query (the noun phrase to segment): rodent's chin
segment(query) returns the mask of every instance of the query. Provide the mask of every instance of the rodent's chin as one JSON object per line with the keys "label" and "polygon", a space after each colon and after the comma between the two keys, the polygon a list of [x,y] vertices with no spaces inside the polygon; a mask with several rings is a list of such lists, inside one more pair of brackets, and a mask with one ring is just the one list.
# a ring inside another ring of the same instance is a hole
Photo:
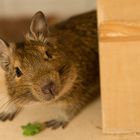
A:
{"label": "rodent's chin", "polygon": [[55,98],[51,98],[51,99],[37,100],[36,103],[38,103],[48,104],[54,102],[55,102]]}
{"label": "rodent's chin", "polygon": [[45,96],[45,100],[48,101],[55,99],[55,95],[51,94],[45,94],[47,95],[43,95]]}
{"label": "rodent's chin", "polygon": [[45,94],[42,96],[34,97],[36,98],[36,102],[47,103],[55,101],[57,99],[57,95],[49,94]]}

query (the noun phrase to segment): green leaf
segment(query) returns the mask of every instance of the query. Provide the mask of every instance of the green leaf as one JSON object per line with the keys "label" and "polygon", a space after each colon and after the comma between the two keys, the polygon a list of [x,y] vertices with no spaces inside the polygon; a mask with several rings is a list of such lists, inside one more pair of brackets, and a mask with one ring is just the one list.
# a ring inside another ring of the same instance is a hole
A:
{"label": "green leaf", "polygon": [[40,123],[34,122],[36,123],[29,123],[26,125],[20,127],[23,129],[23,135],[28,136],[32,136],[39,133],[39,131],[40,133],[42,129],[42,125]]}

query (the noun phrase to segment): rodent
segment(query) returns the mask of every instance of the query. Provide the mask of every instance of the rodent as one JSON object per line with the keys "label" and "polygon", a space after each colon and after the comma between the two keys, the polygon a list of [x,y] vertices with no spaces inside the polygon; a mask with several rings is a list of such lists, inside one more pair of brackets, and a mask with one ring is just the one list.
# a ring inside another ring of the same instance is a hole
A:
{"label": "rodent", "polygon": [[82,14],[74,16],[51,27],[49,27],[46,19],[44,14],[40,11],[33,16],[30,24],[29,31],[25,37],[25,41],[17,43],[8,43],[2,39],[0,39],[0,65],[4,72],[5,76],[5,81],[9,100],[7,103],[6,109],[0,112],[0,119],[4,121],[7,120],[11,120],[18,114],[25,104],[27,104],[30,102],[36,102],[53,104],[61,110],[60,117],[56,118],[55,117],[50,120],[46,121],[46,126],[55,129],[60,127],[64,128],[82,109],[98,96],[100,92],[99,79],[99,69],[98,46],[97,28],[96,11],[92,11]]}

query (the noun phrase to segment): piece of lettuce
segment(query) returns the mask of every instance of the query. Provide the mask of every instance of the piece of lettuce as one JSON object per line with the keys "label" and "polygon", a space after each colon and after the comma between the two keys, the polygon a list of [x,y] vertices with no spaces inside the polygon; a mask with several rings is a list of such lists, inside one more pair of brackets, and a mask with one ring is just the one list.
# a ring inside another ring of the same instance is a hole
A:
{"label": "piece of lettuce", "polygon": [[37,122],[33,123],[29,123],[26,125],[22,126],[23,131],[23,135],[27,136],[31,136],[35,135],[39,133],[43,130],[42,128],[42,124]]}

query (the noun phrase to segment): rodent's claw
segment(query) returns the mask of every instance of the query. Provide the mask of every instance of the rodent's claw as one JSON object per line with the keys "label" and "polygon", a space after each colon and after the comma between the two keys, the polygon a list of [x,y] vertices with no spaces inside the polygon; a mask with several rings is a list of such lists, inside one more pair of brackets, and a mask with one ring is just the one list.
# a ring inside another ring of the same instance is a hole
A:
{"label": "rodent's claw", "polygon": [[0,114],[0,120],[2,121],[11,120],[9,121],[13,120],[14,116],[15,118],[16,112],[12,113],[7,113],[3,112],[1,113]]}
{"label": "rodent's claw", "polygon": [[45,122],[46,126],[46,127],[54,129],[56,129],[60,127],[65,128],[67,126],[68,122],[64,121],[52,120]]}
{"label": "rodent's claw", "polygon": [[9,120],[12,121],[16,115],[20,112],[21,109],[20,108],[18,109],[13,112],[1,112],[0,115],[0,120],[3,121]]}

